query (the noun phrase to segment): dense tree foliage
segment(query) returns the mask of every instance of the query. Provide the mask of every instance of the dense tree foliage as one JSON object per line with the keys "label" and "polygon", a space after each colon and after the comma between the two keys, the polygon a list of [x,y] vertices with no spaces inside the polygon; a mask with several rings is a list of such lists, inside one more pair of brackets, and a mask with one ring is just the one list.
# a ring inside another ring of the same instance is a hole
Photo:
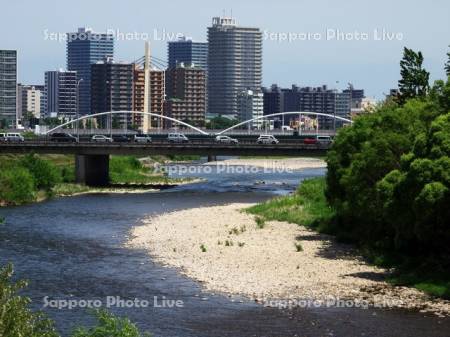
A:
{"label": "dense tree foliage", "polygon": [[448,52],[447,55],[448,59],[445,65],[445,69],[447,76],[450,76],[450,52]]}
{"label": "dense tree foliage", "polygon": [[34,179],[35,188],[39,190],[43,190],[50,191],[57,183],[61,181],[61,174],[58,170],[50,161],[44,160],[35,155],[27,155],[20,159],[20,165],[28,170],[32,175]]}
{"label": "dense tree foliage", "polygon": [[424,58],[421,52],[416,52],[411,49],[404,48],[404,56],[400,63],[401,71],[401,78],[399,82],[399,94],[398,99],[400,104],[404,104],[409,99],[417,97],[423,97],[426,95],[429,88],[429,80],[430,74],[422,67],[423,65]]}
{"label": "dense tree foliage", "polygon": [[20,204],[32,201],[35,197],[34,181],[32,176],[27,169],[19,167],[9,167],[7,168],[0,168],[0,203],[5,203]]}
{"label": "dense tree foliage", "polygon": [[440,81],[433,87],[428,95],[423,98],[409,100],[403,106],[390,102],[379,106],[376,112],[357,119],[352,127],[344,129],[339,133],[328,156],[327,197],[330,203],[336,209],[338,228],[350,238],[376,248],[411,254],[428,254],[444,256],[450,253],[450,172],[450,83]]}

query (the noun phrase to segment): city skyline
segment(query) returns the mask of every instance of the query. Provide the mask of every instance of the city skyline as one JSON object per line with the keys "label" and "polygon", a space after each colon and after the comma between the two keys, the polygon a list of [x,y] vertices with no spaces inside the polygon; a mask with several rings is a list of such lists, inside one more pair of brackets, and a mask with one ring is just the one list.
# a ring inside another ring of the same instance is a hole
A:
{"label": "city skyline", "polygon": [[[104,6],[102,1],[90,4],[91,12],[83,11],[83,0],[79,6],[71,6],[61,18],[40,10],[47,1],[36,4],[28,4],[27,14],[20,26],[8,17],[0,23],[3,31],[14,31],[14,34],[5,34],[2,38],[2,49],[18,49],[18,82],[42,84],[44,71],[65,67],[65,43],[45,39],[46,34],[57,33],[64,34],[83,26],[92,27],[96,32],[112,29],[121,33],[147,33],[151,38],[153,55],[166,59],[167,41],[173,34],[180,33],[199,41],[206,41],[206,32],[213,16],[223,15],[223,7],[227,8],[225,14],[230,16],[231,8],[240,25],[257,27],[266,33],[263,42],[263,86],[270,86],[273,82],[287,88],[292,84],[303,86],[318,86],[324,84],[342,89],[350,82],[356,87],[365,88],[368,95],[381,99],[390,87],[395,87],[399,78],[399,63],[404,45],[422,51],[425,57],[425,66],[431,73],[432,81],[444,77],[443,66],[449,42],[445,34],[449,29],[449,23],[446,17],[450,4],[440,0],[432,6],[410,2],[408,6],[382,0],[366,9],[364,3],[351,1],[341,5],[326,1],[321,4],[287,1],[282,4],[263,4],[253,1],[242,3],[231,1],[226,4],[205,4],[195,1],[188,4],[177,1],[171,3],[180,13],[187,12],[188,7],[201,6],[202,11],[196,11],[194,15],[186,16],[171,12],[167,4],[146,4],[140,1],[132,1],[120,11]],[[120,41],[116,42],[116,59],[131,61],[141,56],[143,41]],[[326,29],[342,32],[368,33],[370,41],[325,41]],[[272,39],[288,33],[322,33],[322,40],[284,42]],[[3,4],[7,12],[18,11],[23,2]],[[385,41],[374,41],[373,30],[378,29],[379,37]],[[403,34],[401,40],[387,40],[397,33]],[[154,41],[155,33],[162,41]],[[257,9],[254,4],[261,4]],[[399,16],[395,21],[392,16]],[[424,20],[424,25],[417,24]],[[272,15],[264,15],[267,11]],[[433,20],[426,19],[432,16]],[[136,11],[138,5],[141,9]]]}

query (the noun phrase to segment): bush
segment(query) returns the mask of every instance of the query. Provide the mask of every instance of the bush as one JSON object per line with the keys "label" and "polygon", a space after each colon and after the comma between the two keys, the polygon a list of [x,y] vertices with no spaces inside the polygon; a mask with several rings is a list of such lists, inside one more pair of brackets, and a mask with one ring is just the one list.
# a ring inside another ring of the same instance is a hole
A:
{"label": "bush", "polygon": [[38,190],[42,189],[47,191],[51,191],[51,190],[57,183],[61,181],[61,175],[57,168],[50,162],[42,159],[34,155],[25,155],[20,161],[20,165],[26,168],[33,175],[35,184],[35,188]]}
{"label": "bush", "polygon": [[11,278],[13,274],[13,268],[9,264],[7,267],[0,269],[0,336],[5,337],[17,337],[21,336],[32,337],[59,337],[55,329],[53,323],[49,320],[41,313],[33,313],[28,307],[30,302],[29,298],[18,296],[17,292],[26,286],[26,282],[11,283]]}
{"label": "bush", "polygon": [[112,314],[102,310],[96,312],[96,316],[98,321],[98,325],[90,329],[80,328],[73,333],[72,337],[151,337],[151,335],[147,333],[141,334],[135,324],[131,323],[129,319],[117,317]]}
{"label": "bush", "polygon": [[0,170],[0,200],[9,204],[21,204],[35,200],[35,195],[34,186],[35,184],[34,179],[27,169],[20,167],[11,167]]}

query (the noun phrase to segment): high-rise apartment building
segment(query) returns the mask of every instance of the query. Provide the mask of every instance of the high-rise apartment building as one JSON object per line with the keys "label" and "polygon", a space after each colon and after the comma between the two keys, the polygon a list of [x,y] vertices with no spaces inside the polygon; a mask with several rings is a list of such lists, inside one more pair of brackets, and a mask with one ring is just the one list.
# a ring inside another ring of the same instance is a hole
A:
{"label": "high-rise apartment building", "polygon": [[[133,63],[115,62],[111,59],[106,59],[90,66],[92,70],[91,85],[91,108],[93,114],[98,113],[114,111],[133,111],[134,72],[135,66]],[[122,114],[113,115],[113,120],[119,125],[112,125],[115,127],[128,125],[129,126],[133,125],[133,116],[130,114]],[[107,117],[101,119],[106,122]]]}
{"label": "high-rise apartment building", "polygon": [[17,51],[13,50],[0,50],[0,123],[2,127],[16,126],[16,111],[17,89]]}
{"label": "high-rise apartment building", "polygon": [[[174,68],[168,69],[166,75],[166,89],[167,99],[165,105],[165,114],[170,117],[195,125],[200,126],[204,124],[206,112],[206,74],[204,70],[194,65],[180,63]],[[174,124],[168,123],[169,126]]]}
{"label": "high-rise apartment building", "polygon": [[106,58],[112,58],[114,53],[114,39],[112,35],[104,33],[97,33],[88,28],[79,28],[77,32],[67,33],[67,67],[69,71],[77,71],[77,80],[81,80],[79,87],[79,111],[81,115],[91,114],[91,65]]}
{"label": "high-rise apartment building", "polygon": [[74,71],[67,71],[60,70],[56,71],[49,71],[45,72],[45,117],[55,117],[69,119],[75,119],[77,114],[77,73]]}
{"label": "high-rise apartment building", "polygon": [[[164,115],[165,85],[165,72],[162,70],[150,69],[149,74],[149,95],[150,99],[149,106],[149,112],[159,115]],[[143,112],[145,107],[145,73],[144,69],[135,65],[134,75],[133,98],[133,111]],[[144,130],[144,120],[146,117],[141,114],[133,114],[133,124],[138,127],[142,131],[146,132],[149,130]],[[148,119],[152,122],[149,128],[154,127],[162,127],[163,123],[160,118],[152,117]]]}
{"label": "high-rise apartment building", "polygon": [[[262,117],[264,112],[264,94],[261,92],[255,92],[251,90],[244,90],[238,94],[238,115],[240,121],[245,121],[257,118]],[[263,119],[258,119],[248,124],[248,128],[253,129],[261,129],[264,123]]]}
{"label": "high-rise apartment building", "polygon": [[244,90],[248,90],[259,91],[262,83],[262,33],[259,28],[240,27],[234,18],[220,17],[213,18],[212,26],[208,28],[208,113],[214,116],[222,115],[237,116],[238,112],[238,94]]}
{"label": "high-rise apartment building", "polygon": [[17,84],[17,120],[20,121],[25,117],[41,118],[45,112],[45,85],[27,85]]}
{"label": "high-rise apartment building", "polygon": [[208,42],[200,42],[194,41],[190,38],[185,37],[181,37],[176,41],[172,41],[168,42],[168,68],[175,68],[178,63],[192,64],[207,71],[208,46]]}

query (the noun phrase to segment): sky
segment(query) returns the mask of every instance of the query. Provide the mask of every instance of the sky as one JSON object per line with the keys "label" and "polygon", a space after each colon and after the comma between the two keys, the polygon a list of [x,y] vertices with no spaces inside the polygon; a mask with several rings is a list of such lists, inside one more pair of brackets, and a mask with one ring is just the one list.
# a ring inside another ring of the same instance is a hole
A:
{"label": "sky", "polygon": [[0,49],[16,49],[18,53],[18,81],[27,84],[43,84],[45,71],[66,67],[65,42],[57,39],[65,33],[76,31],[78,27],[90,27],[96,31],[114,30],[117,38],[115,45],[115,60],[134,61],[144,54],[144,39],[149,38],[153,55],[163,59],[167,58],[167,41],[177,34],[183,34],[199,41],[206,40],[207,27],[211,25],[212,17],[232,14],[242,26],[259,27],[263,32],[263,85],[270,86],[273,82],[285,87],[294,84],[302,86],[319,86],[326,83],[330,88],[343,89],[351,82],[355,88],[364,88],[367,96],[379,99],[391,88],[396,87],[399,76],[399,64],[404,46],[424,52],[425,66],[430,73],[433,81],[444,77],[443,66],[446,60],[450,42],[450,0],[421,1],[417,0],[380,0],[376,1],[360,0],[332,1],[279,0],[275,1],[241,0],[214,1],[198,0],[183,1],[179,0],[161,1],[148,0],[108,1],[102,0],[54,1],[46,0],[34,1],[17,0],[1,2]]}

